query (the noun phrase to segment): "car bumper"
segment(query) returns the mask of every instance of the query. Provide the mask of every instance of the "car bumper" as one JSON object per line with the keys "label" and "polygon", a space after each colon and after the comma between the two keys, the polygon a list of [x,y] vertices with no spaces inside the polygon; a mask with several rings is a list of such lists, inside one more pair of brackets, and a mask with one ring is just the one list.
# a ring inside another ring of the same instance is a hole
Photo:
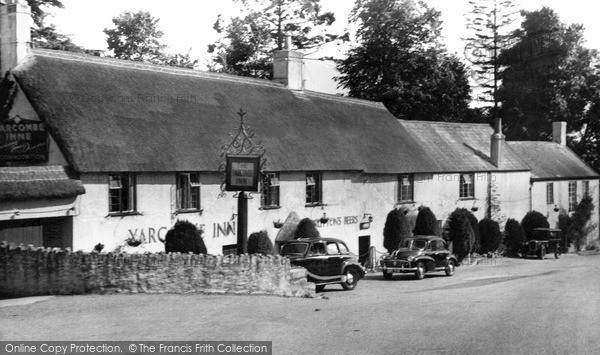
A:
{"label": "car bumper", "polygon": [[399,261],[386,262],[382,263],[381,267],[383,271],[387,272],[391,272],[408,273],[416,271],[416,267],[412,266],[410,261],[397,260]]}

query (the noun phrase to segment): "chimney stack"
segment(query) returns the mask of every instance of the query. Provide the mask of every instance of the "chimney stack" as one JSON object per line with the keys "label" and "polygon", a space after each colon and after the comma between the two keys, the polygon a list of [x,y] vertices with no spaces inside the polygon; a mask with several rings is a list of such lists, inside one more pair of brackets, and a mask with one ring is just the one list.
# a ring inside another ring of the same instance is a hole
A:
{"label": "chimney stack", "polygon": [[567,123],[565,122],[553,122],[552,125],[553,130],[552,137],[553,142],[559,143],[560,145],[565,146],[566,146],[566,137]]}
{"label": "chimney stack", "polygon": [[292,90],[303,90],[304,86],[303,79],[303,54],[299,52],[291,50],[291,38],[288,34],[286,37],[286,44],[285,49],[281,50],[275,51],[273,61],[273,80],[282,83]]}
{"label": "chimney stack", "polygon": [[505,137],[502,133],[502,120],[499,116],[495,120],[494,129],[494,133],[491,137],[491,151],[490,155],[492,164],[499,168],[501,167],[502,155],[502,148],[504,144]]}
{"label": "chimney stack", "polygon": [[31,12],[26,0],[0,0],[0,68],[2,77],[9,70],[16,66],[28,55],[31,41]]}

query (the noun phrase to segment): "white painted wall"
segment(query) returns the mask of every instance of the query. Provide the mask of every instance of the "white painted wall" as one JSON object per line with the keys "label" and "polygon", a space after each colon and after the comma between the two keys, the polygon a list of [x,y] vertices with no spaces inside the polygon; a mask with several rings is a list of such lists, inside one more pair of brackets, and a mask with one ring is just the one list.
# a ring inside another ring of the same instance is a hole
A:
{"label": "white painted wall", "polygon": [[[178,219],[186,219],[204,229],[203,237],[209,253],[221,254],[223,245],[237,244],[237,201],[231,192],[221,196],[218,174],[201,173],[201,212],[175,214],[175,173],[138,173],[137,178],[137,209],[140,215],[128,216],[108,216],[108,174],[83,174],[82,179],[87,193],[80,197],[76,216],[74,220],[74,249],[90,250],[98,243],[104,243],[106,250],[112,250],[132,236],[155,244]],[[292,211],[301,217],[317,220],[325,214],[330,220],[324,225],[318,223],[318,229],[323,237],[334,237],[344,240],[353,252],[358,253],[358,236],[371,236],[371,245],[383,252],[383,230],[387,213],[397,206],[398,186],[397,174],[372,175],[355,172],[323,172],[323,206],[310,207],[305,205],[305,172],[289,172],[280,174],[280,209],[260,209],[260,195],[252,193],[248,205],[248,234],[265,229],[274,242],[279,231],[272,222],[285,220]],[[485,216],[488,192],[488,174],[475,175],[475,199],[459,200],[459,174],[420,174],[415,177],[415,203],[404,206],[411,209],[412,219],[416,217],[418,206],[425,205],[430,207],[439,219],[444,221],[455,208],[479,207],[474,213],[479,220]],[[529,208],[528,191],[529,173],[497,173],[503,213],[510,217],[521,218]],[[369,229],[360,230],[360,223],[366,214],[371,214],[373,220]],[[156,248],[162,249],[162,245],[157,243]]]}

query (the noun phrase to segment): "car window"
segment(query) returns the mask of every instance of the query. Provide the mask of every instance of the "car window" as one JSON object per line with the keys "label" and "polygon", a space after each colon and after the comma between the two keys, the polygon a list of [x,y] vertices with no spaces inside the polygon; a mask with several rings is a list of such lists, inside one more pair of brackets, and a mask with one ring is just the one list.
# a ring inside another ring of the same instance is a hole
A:
{"label": "car window", "polygon": [[311,256],[318,255],[324,255],[326,254],[325,250],[325,246],[324,243],[313,243],[310,248],[309,253],[309,255],[313,255]]}
{"label": "car window", "polygon": [[338,243],[338,246],[340,250],[340,253],[345,255],[350,253],[348,249],[345,244],[341,243]]}
{"label": "car window", "polygon": [[412,248],[410,249],[416,250],[423,249],[425,248],[427,244],[427,240],[419,239],[415,240],[414,240],[412,244]]}
{"label": "car window", "polygon": [[433,251],[438,250],[438,241],[434,240],[433,240],[429,242],[430,248]]}
{"label": "car window", "polygon": [[333,242],[329,242],[328,244],[327,242],[327,254],[332,255],[336,255],[340,254],[340,252],[338,248],[337,243]]}
{"label": "car window", "polygon": [[294,255],[304,255],[308,247],[308,243],[288,243],[283,246],[281,251],[281,255],[285,256]]}

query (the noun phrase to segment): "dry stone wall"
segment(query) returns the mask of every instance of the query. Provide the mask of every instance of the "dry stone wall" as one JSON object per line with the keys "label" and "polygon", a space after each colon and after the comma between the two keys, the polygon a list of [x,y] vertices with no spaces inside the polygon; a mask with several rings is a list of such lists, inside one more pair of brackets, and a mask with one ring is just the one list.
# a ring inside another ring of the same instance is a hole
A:
{"label": "dry stone wall", "polygon": [[49,249],[10,245],[3,242],[0,246],[0,297],[18,297],[40,295],[98,293],[213,293],[236,294],[268,294],[295,297],[310,297],[314,295],[314,285],[306,281],[306,269],[291,266],[288,259],[278,256],[241,255],[237,256],[220,256],[172,253],[168,254],[162,253],[131,254],[121,253],[87,253],[56,249]]}

